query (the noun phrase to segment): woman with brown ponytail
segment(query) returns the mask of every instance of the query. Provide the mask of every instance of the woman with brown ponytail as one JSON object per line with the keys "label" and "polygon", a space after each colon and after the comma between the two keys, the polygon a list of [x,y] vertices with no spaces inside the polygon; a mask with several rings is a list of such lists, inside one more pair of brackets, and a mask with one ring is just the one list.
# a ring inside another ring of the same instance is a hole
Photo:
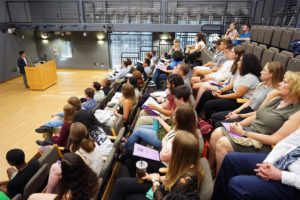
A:
{"label": "woman with brown ponytail", "polygon": [[[83,124],[79,122],[76,122],[71,124],[70,131],[70,137],[72,141],[72,143],[70,147],[70,151],[75,153],[82,157],[82,159],[86,161],[87,164],[97,175],[98,176],[102,167],[103,163],[103,157],[101,152],[101,148],[93,141],[95,140],[90,139],[86,128]],[[58,162],[51,166],[46,193],[53,193],[61,177],[61,172],[62,174],[60,163]]]}

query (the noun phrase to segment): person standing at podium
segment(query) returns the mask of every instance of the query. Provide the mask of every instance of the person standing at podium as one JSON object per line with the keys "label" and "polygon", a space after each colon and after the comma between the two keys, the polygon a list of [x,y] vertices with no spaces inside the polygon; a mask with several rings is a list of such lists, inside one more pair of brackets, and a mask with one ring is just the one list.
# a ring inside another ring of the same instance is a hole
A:
{"label": "person standing at podium", "polygon": [[26,58],[26,52],[24,50],[20,50],[19,52],[20,58],[17,60],[19,69],[20,69],[20,74],[22,74],[24,82],[25,87],[28,88],[27,80],[24,67],[28,64]]}

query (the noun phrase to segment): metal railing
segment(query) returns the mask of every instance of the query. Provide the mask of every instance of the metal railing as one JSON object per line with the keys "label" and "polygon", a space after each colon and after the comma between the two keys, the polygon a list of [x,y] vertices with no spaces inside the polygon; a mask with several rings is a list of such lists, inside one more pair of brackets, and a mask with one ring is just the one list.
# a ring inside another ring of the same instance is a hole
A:
{"label": "metal railing", "polygon": [[138,59],[143,60],[146,54],[147,52],[148,54],[151,50],[155,51],[156,55],[158,55],[159,57],[160,53],[159,46],[141,46],[140,49],[139,55],[140,53],[140,58]]}
{"label": "metal railing", "polygon": [[121,61],[125,61],[127,58],[131,59],[132,63],[132,65],[136,65],[136,64],[140,57],[140,54],[137,52],[122,52],[121,55]]}

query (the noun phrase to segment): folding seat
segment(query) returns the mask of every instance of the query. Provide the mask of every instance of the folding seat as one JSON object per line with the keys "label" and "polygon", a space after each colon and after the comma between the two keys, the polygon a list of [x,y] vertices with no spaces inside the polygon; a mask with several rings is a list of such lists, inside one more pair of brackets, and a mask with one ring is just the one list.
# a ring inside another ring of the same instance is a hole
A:
{"label": "folding seat", "polygon": [[284,51],[280,52],[281,53],[275,55],[273,61],[277,61],[281,63],[283,67],[284,71],[285,71],[287,65],[290,58],[293,58],[293,53],[287,51]]}
{"label": "folding seat", "polygon": [[214,52],[210,51],[208,53],[208,62],[212,61],[214,54]]}
{"label": "folding seat", "polygon": [[247,40],[245,43],[244,41],[241,45],[244,49],[244,51],[249,43]]}
{"label": "folding seat", "polygon": [[211,175],[211,171],[209,165],[209,164],[206,158],[201,158],[200,160],[200,164],[201,168],[203,171],[205,175],[202,181],[199,189],[199,193],[198,193],[201,200],[207,200],[211,199],[213,191],[213,180]]}
{"label": "folding seat", "polygon": [[49,171],[51,166],[51,165],[56,162],[56,161],[61,159],[57,148],[54,145],[53,147],[48,149],[38,160],[40,164],[40,166],[43,166],[44,164],[48,164],[48,165]]}
{"label": "folding seat", "polygon": [[273,28],[267,28],[265,31],[263,43],[267,45],[269,45],[271,42],[273,34],[275,29]]}
{"label": "folding seat", "polygon": [[204,48],[201,52],[201,56],[202,64],[206,64],[207,62],[207,53],[208,49],[206,48]]}
{"label": "folding seat", "polygon": [[108,156],[101,169],[99,176],[99,178],[102,178],[105,183],[108,177],[109,179],[108,175],[109,176],[112,166],[113,162],[116,152],[116,148],[113,147],[110,152]]}
{"label": "folding seat", "polygon": [[293,36],[291,40],[291,41],[300,40],[300,30],[296,30],[293,34]]}
{"label": "folding seat", "polygon": [[30,195],[34,193],[41,192],[46,185],[47,183],[49,173],[49,169],[48,164],[44,164],[29,181],[25,186],[23,194],[23,200],[27,200]]}
{"label": "folding seat", "polygon": [[296,58],[291,58],[288,63],[287,66],[286,71],[291,71],[300,72],[300,57],[299,60],[296,56]]}
{"label": "folding seat", "polygon": [[273,34],[272,40],[271,42],[271,46],[275,47],[279,47],[280,45],[280,41],[282,36],[283,30],[284,29],[276,29]]}
{"label": "folding seat", "polygon": [[267,62],[269,62],[273,61],[273,59],[275,55],[275,54],[279,53],[279,50],[277,48],[271,47],[269,49],[264,51],[262,57],[261,62],[261,66],[264,67]]}
{"label": "folding seat", "polygon": [[255,41],[256,42],[258,38],[259,28],[257,27],[253,27],[252,26],[253,30],[251,33],[251,41]]}
{"label": "folding seat", "polygon": [[258,33],[258,37],[257,42],[262,43],[263,43],[264,39],[264,37],[266,29],[265,28],[261,28]]}
{"label": "folding seat", "polygon": [[248,53],[253,53],[254,48],[258,45],[252,43],[250,44],[249,44],[246,46],[245,53],[250,54]]}
{"label": "folding seat", "polygon": [[263,53],[267,48],[267,46],[263,44],[261,44],[257,46],[253,49],[253,54],[257,57],[259,61],[261,61]]}
{"label": "folding seat", "polygon": [[293,35],[295,31],[295,29],[287,29],[289,30],[284,30],[282,34],[281,40],[280,41],[280,45],[279,47],[283,49],[288,50],[290,45],[290,43],[292,40]]}

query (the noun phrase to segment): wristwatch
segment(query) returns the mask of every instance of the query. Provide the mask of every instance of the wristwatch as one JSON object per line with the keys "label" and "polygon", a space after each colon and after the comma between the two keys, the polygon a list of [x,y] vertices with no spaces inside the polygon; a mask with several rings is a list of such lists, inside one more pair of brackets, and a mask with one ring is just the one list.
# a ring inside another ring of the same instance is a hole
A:
{"label": "wristwatch", "polygon": [[248,132],[246,131],[244,131],[242,137],[248,138],[247,137]]}

